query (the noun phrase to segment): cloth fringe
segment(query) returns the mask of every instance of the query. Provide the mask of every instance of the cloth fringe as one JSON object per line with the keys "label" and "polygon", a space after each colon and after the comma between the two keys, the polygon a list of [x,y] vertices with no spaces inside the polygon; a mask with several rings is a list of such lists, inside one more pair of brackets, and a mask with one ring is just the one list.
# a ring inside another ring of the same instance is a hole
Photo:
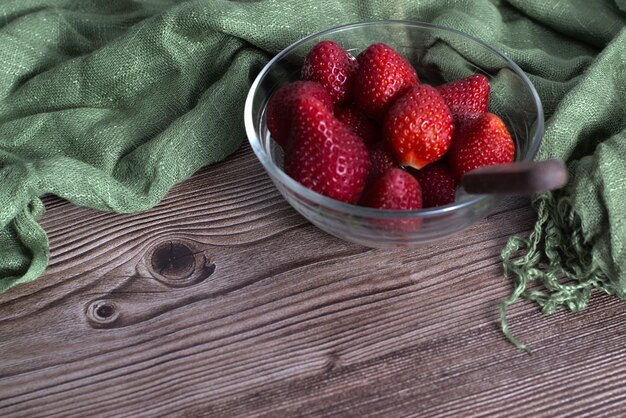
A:
{"label": "cloth fringe", "polygon": [[545,314],[552,314],[562,305],[574,313],[586,308],[593,290],[598,289],[610,294],[618,293],[611,282],[594,261],[592,255],[592,246],[584,239],[580,220],[573,209],[570,199],[566,196],[558,198],[551,193],[545,193],[535,198],[533,205],[538,215],[538,219],[533,230],[527,239],[517,236],[510,238],[501,253],[505,277],[513,280],[514,288],[510,296],[500,304],[500,323],[503,334],[515,346],[531,354],[531,350],[512,335],[507,322],[507,309],[520,298],[535,302]]}

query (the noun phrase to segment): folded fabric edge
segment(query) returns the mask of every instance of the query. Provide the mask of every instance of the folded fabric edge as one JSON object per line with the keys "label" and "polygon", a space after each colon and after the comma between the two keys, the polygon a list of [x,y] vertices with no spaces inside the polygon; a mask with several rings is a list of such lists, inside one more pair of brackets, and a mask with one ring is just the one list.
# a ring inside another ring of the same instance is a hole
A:
{"label": "folded fabric edge", "polygon": [[49,243],[48,238],[44,230],[36,220],[42,216],[45,211],[44,203],[38,198],[34,198],[25,208],[24,207],[12,221],[14,228],[21,243],[31,254],[32,258],[29,266],[22,276],[18,276],[6,277],[0,280],[0,294],[5,291],[18,285],[32,281],[42,275],[48,264],[49,258]]}

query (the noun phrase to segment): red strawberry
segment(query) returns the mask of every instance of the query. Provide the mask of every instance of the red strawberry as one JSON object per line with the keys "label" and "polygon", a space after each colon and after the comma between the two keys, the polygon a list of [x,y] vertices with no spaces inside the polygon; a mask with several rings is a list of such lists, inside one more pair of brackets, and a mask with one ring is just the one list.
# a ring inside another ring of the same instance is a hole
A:
{"label": "red strawberry", "polygon": [[298,97],[307,96],[313,97],[320,101],[327,109],[332,110],[332,101],[330,95],[321,84],[308,81],[295,81],[279,88],[272,96],[269,101],[267,108],[267,125],[273,139],[282,147],[286,146],[290,131],[291,125],[291,114],[294,103]]}
{"label": "red strawberry", "polygon": [[490,87],[488,78],[482,74],[474,74],[474,75],[439,86],[437,89],[450,109],[455,120],[460,122],[469,119],[475,118],[488,111],[488,106]]}
{"label": "red strawberry", "polygon": [[310,96],[298,97],[294,105],[292,127],[285,159],[285,172],[306,187],[321,194],[344,202],[357,203],[364,188],[369,168],[369,158],[367,148],[361,139],[335,118],[325,104]]}
{"label": "red strawberry", "polygon": [[361,203],[365,206],[382,209],[405,210],[414,210],[422,208],[422,192],[419,182],[412,175],[401,169],[395,168],[388,171],[372,183],[365,192]]}
{"label": "red strawberry", "polygon": [[441,163],[437,163],[427,165],[415,174],[422,188],[423,200],[423,206],[426,208],[445,205],[454,202],[455,198],[457,183],[454,177],[448,167]]}
{"label": "red strawberry", "polygon": [[380,139],[379,131],[375,124],[364,115],[359,109],[354,106],[347,106],[345,107],[335,107],[334,113],[336,118],[343,123],[355,133],[362,138],[366,145],[369,146]]}
{"label": "red strawberry", "polygon": [[464,174],[479,167],[490,165],[512,162],[515,154],[515,145],[503,121],[497,116],[491,113],[486,113],[473,121],[461,125],[455,134],[448,156],[448,160],[453,173],[459,182]]}
{"label": "red strawberry", "polygon": [[355,58],[336,43],[332,41],[322,41],[314,46],[307,55],[301,70],[301,78],[304,80],[319,82],[329,93],[334,103],[344,103],[351,100],[354,75],[358,66]]}
{"label": "red strawberry", "polygon": [[380,141],[371,146],[369,156],[370,154],[370,179],[375,179],[393,168],[399,168],[398,164],[384,141]]}
{"label": "red strawberry", "polygon": [[393,104],[385,118],[383,128],[384,136],[401,165],[413,167],[419,169],[430,163],[439,159],[445,154],[450,145],[454,129],[452,116],[449,109],[437,91],[428,85],[418,85],[412,87]]}
{"label": "red strawberry", "polygon": [[357,106],[367,115],[374,118],[382,118],[394,99],[398,97],[409,88],[419,82],[418,76],[410,63],[389,46],[380,43],[372,45],[362,52],[357,58],[359,66],[354,82],[354,96]]}

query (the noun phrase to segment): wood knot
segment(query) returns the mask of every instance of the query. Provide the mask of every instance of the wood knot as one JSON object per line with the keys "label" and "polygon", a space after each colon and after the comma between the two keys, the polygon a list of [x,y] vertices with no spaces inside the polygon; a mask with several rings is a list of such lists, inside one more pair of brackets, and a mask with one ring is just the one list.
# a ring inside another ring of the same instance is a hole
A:
{"label": "wood knot", "polygon": [[184,287],[196,284],[208,278],[215,270],[215,264],[209,262],[203,252],[195,250],[192,243],[188,243],[177,240],[159,244],[153,250],[148,253],[147,262],[147,266],[152,276],[161,282],[171,287]]}
{"label": "wood knot", "polygon": [[108,300],[97,300],[92,302],[87,306],[86,315],[90,323],[96,327],[106,327],[111,325],[116,322],[119,316],[119,311],[114,303]]}
{"label": "wood knot", "polygon": [[151,257],[151,263],[153,270],[165,278],[172,280],[183,279],[189,277],[194,271],[196,264],[194,255],[191,249],[183,243],[177,242],[171,242],[159,245],[154,251]]}

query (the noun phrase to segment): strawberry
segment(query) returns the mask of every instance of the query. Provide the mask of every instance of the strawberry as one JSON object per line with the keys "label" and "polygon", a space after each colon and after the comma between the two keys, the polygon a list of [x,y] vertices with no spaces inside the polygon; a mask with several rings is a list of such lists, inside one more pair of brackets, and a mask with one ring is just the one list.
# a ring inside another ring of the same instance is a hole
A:
{"label": "strawberry", "polygon": [[301,70],[301,79],[318,82],[328,91],[334,103],[345,103],[351,100],[354,75],[358,66],[355,58],[336,43],[332,41],[322,41],[314,46],[307,55]]}
{"label": "strawberry", "polygon": [[369,158],[367,148],[361,139],[335,118],[325,104],[311,96],[303,96],[296,99],[293,111],[292,128],[285,158],[285,172],[294,179],[310,189],[331,198],[350,203],[357,203],[365,185],[369,168]]}
{"label": "strawberry", "polygon": [[393,101],[409,88],[417,84],[419,80],[415,70],[410,63],[389,46],[379,43],[370,46],[358,55],[357,60],[359,65],[354,82],[354,98],[357,105],[364,113],[373,118],[381,119]]}
{"label": "strawberry", "polygon": [[371,146],[369,156],[370,154],[370,172],[369,176],[372,180],[377,178],[386,172],[393,168],[399,168],[399,166],[392,154],[389,150],[387,145],[384,141],[380,141]]}
{"label": "strawberry", "polygon": [[399,162],[402,166],[409,166],[419,169],[432,162],[441,158],[449,148],[454,130],[451,112],[439,94],[433,87],[424,84],[413,86],[392,105],[385,118],[383,128],[384,136]]}
{"label": "strawberry", "polygon": [[332,101],[330,95],[321,84],[308,81],[296,81],[285,85],[280,88],[273,94],[268,103],[267,110],[267,125],[273,139],[281,146],[285,148],[290,133],[292,108],[294,103],[298,97],[307,96],[313,97],[320,101],[328,110],[332,109]]}
{"label": "strawberry", "polygon": [[362,113],[359,109],[354,106],[347,106],[343,107],[335,107],[334,113],[336,118],[343,123],[355,133],[362,138],[366,145],[369,146],[379,140],[380,134],[378,129],[375,124]]}
{"label": "strawberry", "polygon": [[444,164],[438,163],[428,165],[416,172],[416,176],[422,188],[423,198],[423,206],[426,208],[445,205],[454,202],[455,198],[457,183],[449,168]]}
{"label": "strawberry", "polygon": [[441,85],[437,89],[452,112],[453,117],[456,122],[461,122],[468,119],[473,119],[488,111],[488,106],[490,87],[488,78],[482,74],[477,74]]}
{"label": "strawberry", "polygon": [[419,182],[412,175],[401,169],[395,168],[388,171],[372,183],[364,193],[361,203],[365,206],[382,209],[405,210],[414,210],[422,208],[422,192]]}
{"label": "strawberry", "polygon": [[513,162],[515,151],[515,145],[511,136],[502,120],[497,116],[491,113],[486,113],[476,119],[460,126],[455,135],[448,156],[449,163],[455,177],[459,182],[465,173],[482,166]]}

